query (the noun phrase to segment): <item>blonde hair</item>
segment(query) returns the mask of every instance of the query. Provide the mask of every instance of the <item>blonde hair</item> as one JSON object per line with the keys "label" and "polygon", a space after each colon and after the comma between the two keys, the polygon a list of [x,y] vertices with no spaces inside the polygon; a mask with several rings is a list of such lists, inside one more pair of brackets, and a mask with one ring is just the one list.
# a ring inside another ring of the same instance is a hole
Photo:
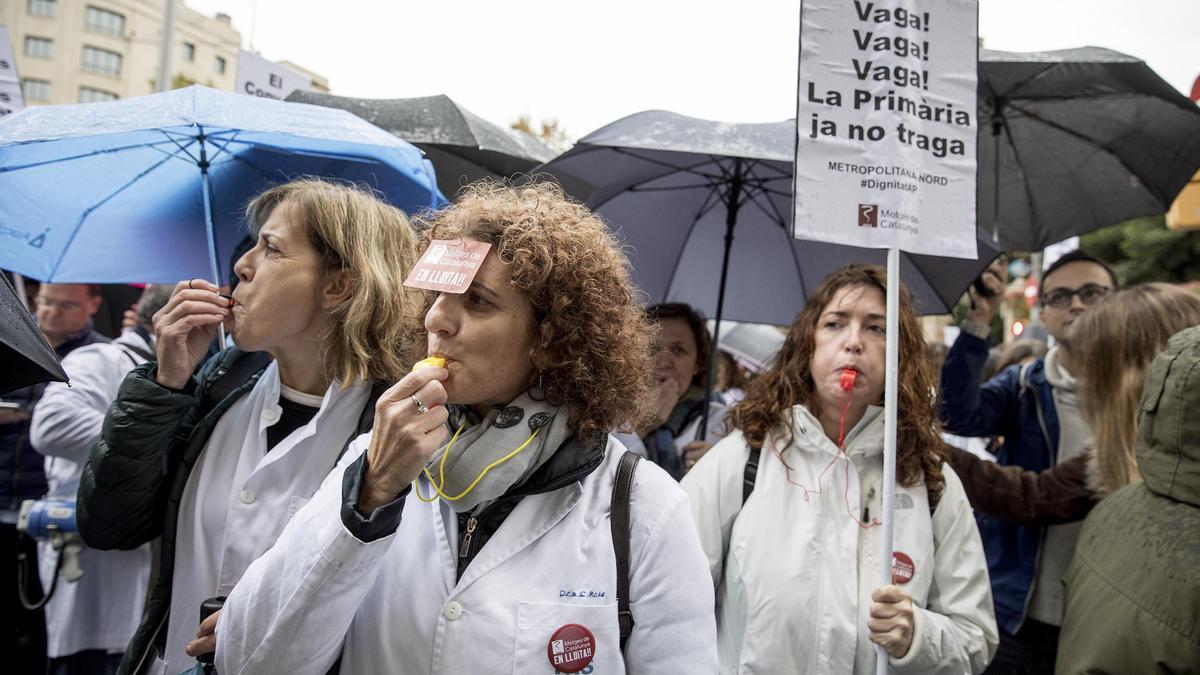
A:
{"label": "blonde hair", "polygon": [[549,183],[534,183],[520,186],[485,179],[466,186],[451,207],[417,218],[426,226],[425,241],[464,237],[490,243],[498,259],[511,267],[513,286],[526,294],[534,309],[536,351],[544,363],[540,375],[544,396],[555,405],[565,405],[571,413],[571,429],[582,436],[605,432],[644,416],[653,408],[650,386],[652,371],[651,350],[653,330],[638,301],[630,275],[629,262],[604,224],[586,207],[566,197],[559,186]]}
{"label": "blonde hair", "polygon": [[346,385],[358,379],[393,381],[403,376],[418,347],[423,296],[401,285],[417,258],[418,238],[404,213],[362,188],[318,179],[303,179],[270,188],[256,197],[247,208],[247,217],[256,235],[273,211],[281,205],[306,234],[307,240],[319,256],[325,272],[342,271],[352,289],[346,300],[332,308],[328,330],[322,339],[322,361],[326,374]]}
{"label": "blonde hair", "polygon": [[1177,287],[1162,283],[1147,283],[1120,291],[1106,298],[1073,323],[1070,344],[1072,363],[1077,365],[1084,416],[1094,436],[1095,453],[1088,470],[1088,485],[1096,494],[1103,496],[1141,478],[1137,467],[1135,447],[1137,413],[1144,386],[1146,369],[1157,354],[1164,349],[1170,337],[1181,330],[1200,323],[1200,297]]}

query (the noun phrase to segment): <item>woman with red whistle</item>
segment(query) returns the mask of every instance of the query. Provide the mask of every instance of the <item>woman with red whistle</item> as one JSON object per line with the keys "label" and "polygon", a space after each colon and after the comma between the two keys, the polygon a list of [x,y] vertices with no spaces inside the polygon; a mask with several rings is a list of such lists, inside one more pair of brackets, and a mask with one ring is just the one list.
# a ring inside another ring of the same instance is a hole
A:
{"label": "woman with red whistle", "polygon": [[745,399],[729,412],[731,434],[715,446],[683,480],[717,591],[718,646],[721,672],[875,673],[878,643],[886,649],[892,673],[979,673],[986,667],[998,641],[983,548],[961,483],[942,459],[932,395],[934,381],[909,293],[900,290],[898,426],[892,585],[878,586],[883,464],[886,276],[880,267],[852,264],[826,277],[797,317],[773,366],[750,385]]}
{"label": "woman with red whistle", "polygon": [[628,262],[601,221],[551,185],[470,185],[453,205],[428,217],[424,253],[406,283],[437,290],[424,317],[430,357],[386,392],[376,406],[373,431],[354,442],[340,466],[231,593],[217,625],[217,670],[226,675],[257,673],[326,673],[337,662],[342,675],[396,673],[495,674],[576,673],[713,673],[716,668],[714,596],[683,490],[662,470],[629,454],[607,431],[650,408],[651,332],[629,277]]}

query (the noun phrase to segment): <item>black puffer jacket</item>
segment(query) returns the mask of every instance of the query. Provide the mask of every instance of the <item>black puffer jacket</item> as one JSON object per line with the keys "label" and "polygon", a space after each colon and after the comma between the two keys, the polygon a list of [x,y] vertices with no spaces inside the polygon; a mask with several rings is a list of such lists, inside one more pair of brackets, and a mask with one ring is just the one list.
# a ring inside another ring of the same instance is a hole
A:
{"label": "black puffer jacket", "polygon": [[[155,382],[155,363],[142,364],[127,375],[111,407],[82,474],[77,509],[78,530],[88,546],[98,549],[132,549],[160,537],[160,546],[142,621],[126,650],[119,673],[136,673],[150,663],[151,647],[165,640],[171,593],[178,507],[190,473],[221,415],[254,386],[270,361],[262,354],[248,354],[234,348],[211,357],[183,391],[170,390]],[[240,380],[220,400],[212,401],[214,389],[227,388],[232,379]],[[228,379],[221,380],[231,369],[235,371]]]}
{"label": "black puffer jacket", "polygon": [[[178,510],[187,480],[220,417],[255,385],[271,359],[264,353],[247,353],[232,347],[211,357],[183,391],[172,391],[156,383],[153,363],[137,367],[126,378],[106,418],[81,479],[77,511],[78,527],[86,544],[96,549],[131,549],[159,538],[160,543],[142,622],[126,650],[119,674],[139,673],[153,661],[152,654],[165,648],[175,558]],[[371,428],[375,401],[387,385],[375,384],[358,424],[359,433]]]}

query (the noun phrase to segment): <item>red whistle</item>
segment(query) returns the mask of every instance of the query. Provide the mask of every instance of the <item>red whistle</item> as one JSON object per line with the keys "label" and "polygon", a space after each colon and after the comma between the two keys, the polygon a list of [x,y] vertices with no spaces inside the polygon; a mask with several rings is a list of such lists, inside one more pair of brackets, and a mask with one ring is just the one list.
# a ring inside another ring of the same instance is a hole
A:
{"label": "red whistle", "polygon": [[848,391],[853,388],[858,372],[858,371],[851,368],[844,368],[841,373],[840,384],[841,390]]}

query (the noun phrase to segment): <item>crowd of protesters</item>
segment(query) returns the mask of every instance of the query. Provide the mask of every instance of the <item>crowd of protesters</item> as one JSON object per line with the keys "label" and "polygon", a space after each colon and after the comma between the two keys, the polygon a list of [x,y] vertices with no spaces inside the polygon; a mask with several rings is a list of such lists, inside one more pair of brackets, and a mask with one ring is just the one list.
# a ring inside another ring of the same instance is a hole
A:
{"label": "crowd of protesters", "polygon": [[[1059,258],[1041,276],[1040,316],[1053,345],[1022,341],[1000,353],[987,340],[1008,283],[1004,264],[991,265],[970,292],[970,309],[949,349],[927,343],[907,292],[901,288],[893,561],[877,559],[883,503],[885,274],[861,263],[835,271],[810,295],[773,360],[750,378],[713,341],[699,312],[676,302],[643,309],[620,244],[599,219],[552,184],[477,183],[442,210],[409,217],[364,190],[308,179],[266,190],[246,210],[250,239],[238,253],[228,289],[197,279],[146,289],[121,336],[111,342],[92,330],[100,288],[81,284],[41,284],[34,298],[37,322],[72,381],[7,393],[0,414],[0,519],[9,655],[20,673],[175,673],[212,667],[221,673],[683,673],[873,673],[881,654],[895,673],[1178,673],[1199,672],[1200,422],[1191,412],[1200,402],[1200,296],[1162,283],[1126,288],[1103,262],[1077,251]],[[59,551],[17,533],[21,500],[76,497],[84,577],[63,582]],[[404,285],[407,275],[436,240],[486,252],[465,292],[431,292]],[[876,583],[887,563],[893,583]]]}

